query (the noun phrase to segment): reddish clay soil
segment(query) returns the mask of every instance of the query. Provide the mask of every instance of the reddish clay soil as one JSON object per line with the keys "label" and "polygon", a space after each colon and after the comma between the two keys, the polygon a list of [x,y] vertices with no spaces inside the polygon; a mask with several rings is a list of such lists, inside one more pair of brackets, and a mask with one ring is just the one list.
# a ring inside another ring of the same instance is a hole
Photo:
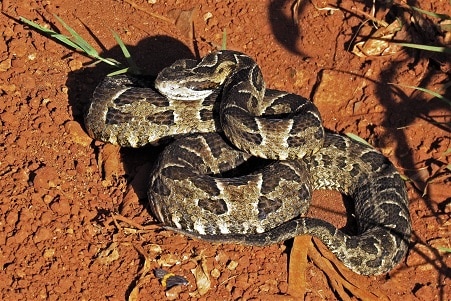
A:
{"label": "reddish clay soil", "polygon": [[[450,248],[451,205],[450,180],[450,105],[425,93],[395,84],[426,87],[450,99],[450,56],[392,47],[382,57],[374,45],[366,45],[368,57],[360,57],[350,52],[356,42],[365,41],[374,31],[373,22],[367,20],[364,13],[371,14],[371,1],[301,1],[293,23],[291,8],[295,1],[237,1],[159,0],[111,1],[98,0],[6,1],[2,2],[0,53],[0,268],[0,300],[169,300],[178,299],[227,300],[296,299],[304,296],[288,296],[296,285],[305,286],[305,300],[347,299],[330,284],[334,279],[310,260],[303,272],[305,283],[289,274],[289,263],[297,264],[290,254],[294,242],[262,247],[213,244],[192,240],[172,232],[146,226],[154,222],[146,207],[146,182],[150,166],[161,148],[123,149],[92,140],[84,131],[82,113],[97,83],[113,69],[103,64],[92,65],[91,59],[64,47],[18,22],[19,15],[65,33],[52,14],[58,15],[96,47],[102,55],[124,61],[110,30],[119,34],[142,69],[153,75],[178,58],[199,57],[221,47],[223,34],[226,29],[227,48],[245,52],[257,60],[262,69],[269,87],[289,91],[311,98],[320,109],[326,128],[336,132],[357,134],[382,151],[406,177],[413,228],[411,247],[406,260],[386,275],[367,277],[353,275],[351,280],[367,292],[379,292],[379,299],[402,300],[451,300],[450,255],[441,248]],[[406,24],[395,38],[432,45],[447,45],[451,38],[433,26],[441,20],[399,9],[387,9],[378,4],[375,18],[391,23],[397,16]],[[342,199],[336,192],[316,193],[311,214],[342,226],[347,222]],[[166,289],[152,272],[156,267],[186,278],[189,284]],[[427,10],[451,15],[451,4],[444,0],[410,1],[410,3]],[[360,298],[350,289],[345,289],[349,301]]]}

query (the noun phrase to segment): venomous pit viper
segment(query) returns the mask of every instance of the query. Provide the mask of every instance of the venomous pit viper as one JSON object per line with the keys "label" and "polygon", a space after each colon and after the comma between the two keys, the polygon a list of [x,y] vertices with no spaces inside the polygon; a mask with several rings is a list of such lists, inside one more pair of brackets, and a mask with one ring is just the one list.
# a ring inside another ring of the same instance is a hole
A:
{"label": "venomous pit viper", "polygon": [[[403,259],[407,252],[411,228],[405,184],[389,160],[373,148],[343,136],[324,131],[319,113],[313,103],[299,96],[281,91],[266,89],[260,68],[249,56],[234,51],[216,51],[199,60],[181,60],[162,70],[155,81],[156,90],[137,78],[123,75],[105,78],[96,89],[85,117],[85,124],[89,134],[95,139],[130,147],[138,147],[172,137],[178,138],[165,148],[157,161],[150,179],[148,194],[151,212],[166,227],[189,236],[215,242],[228,242],[252,245],[269,245],[303,234],[316,235],[348,267],[355,272],[364,275],[379,274],[389,271]],[[333,189],[350,196],[354,201],[357,233],[350,236],[324,220],[303,217],[309,207],[312,191],[317,189]],[[255,157],[266,158],[260,169],[239,174],[235,171],[240,166],[255,167]]]}

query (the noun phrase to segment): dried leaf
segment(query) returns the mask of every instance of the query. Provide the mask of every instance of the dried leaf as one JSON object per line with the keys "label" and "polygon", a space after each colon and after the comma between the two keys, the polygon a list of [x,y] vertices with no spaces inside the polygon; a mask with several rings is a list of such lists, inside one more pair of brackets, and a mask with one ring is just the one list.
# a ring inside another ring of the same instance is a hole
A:
{"label": "dried leaf", "polygon": [[141,246],[137,245],[133,245],[135,249],[140,255],[144,257],[144,262],[143,266],[139,272],[139,279],[136,283],[132,288],[128,297],[128,301],[138,301],[139,299],[139,291],[140,287],[142,287],[144,283],[147,283],[153,275],[148,275],[148,274],[150,270],[151,260],[148,255]]}
{"label": "dried leaf", "polygon": [[232,271],[236,269],[238,265],[238,262],[231,260],[227,265],[227,269],[231,270]]}
{"label": "dried leaf", "polygon": [[383,56],[393,55],[399,51],[402,47],[390,42],[394,37],[396,33],[402,29],[402,24],[397,19],[386,27],[381,27],[375,32],[365,41],[359,42],[354,45],[352,52],[356,55],[360,57]]}
{"label": "dried leaf", "polygon": [[117,248],[117,243],[113,242],[105,249],[100,252],[97,257],[95,261],[102,264],[107,265],[116,260],[119,259],[119,252]]}
{"label": "dried leaf", "polygon": [[182,288],[179,286],[175,286],[167,290],[166,291],[165,293],[167,300],[180,300],[180,296],[179,296],[182,291]]}
{"label": "dried leaf", "polygon": [[314,238],[313,243],[309,247],[308,253],[311,260],[325,273],[329,280],[329,282],[333,288],[340,296],[342,300],[351,300],[350,295],[362,300],[367,300],[371,301],[382,300],[387,301],[390,299],[384,294],[371,286],[371,290],[369,279],[365,276],[359,275],[346,268],[343,263],[336,258],[319,239]]}
{"label": "dried leaf", "polygon": [[208,270],[205,257],[202,255],[200,255],[200,260],[197,261],[198,264],[196,268],[192,269],[191,270],[196,280],[197,289],[196,292],[189,294],[193,296],[197,294],[201,296],[205,295],[207,293],[211,286],[211,282],[209,276]]}
{"label": "dried leaf", "polygon": [[170,254],[165,254],[161,255],[159,259],[157,261],[158,265],[164,267],[169,267],[173,266],[177,264],[180,264],[180,260],[179,256],[169,253]]}
{"label": "dried leaf", "polygon": [[193,9],[186,10],[174,9],[168,12],[168,14],[171,18],[175,20],[175,25],[181,32],[185,37],[189,39],[193,39],[194,34],[193,31],[193,21],[197,13],[197,8],[191,8]]}

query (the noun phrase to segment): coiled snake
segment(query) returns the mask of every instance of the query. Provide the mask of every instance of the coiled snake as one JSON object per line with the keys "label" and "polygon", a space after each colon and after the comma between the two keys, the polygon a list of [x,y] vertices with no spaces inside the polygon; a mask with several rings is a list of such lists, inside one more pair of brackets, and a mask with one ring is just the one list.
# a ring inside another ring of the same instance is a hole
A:
{"label": "coiled snake", "polygon": [[[206,56],[201,61],[181,60],[160,72],[155,82],[158,92],[138,79],[127,76],[106,77],[95,90],[85,118],[85,124],[89,134],[96,139],[124,146],[137,147],[171,137],[178,138],[166,147],[159,158],[150,179],[148,195],[151,210],[157,219],[167,227],[190,236],[215,242],[229,242],[253,245],[269,245],[303,234],[317,236],[348,267],[357,273],[367,275],[388,272],[406,256],[411,229],[405,184],[390,161],[373,148],[340,135],[324,132],[318,110],[311,102],[299,96],[280,91],[266,89],[260,68],[250,57],[236,51],[217,51]],[[314,189],[334,189],[354,199],[357,235],[349,235],[324,220],[304,217],[310,203],[311,194]],[[255,170],[255,157],[265,158],[261,169]],[[244,173],[237,170],[243,165],[247,167]]]}

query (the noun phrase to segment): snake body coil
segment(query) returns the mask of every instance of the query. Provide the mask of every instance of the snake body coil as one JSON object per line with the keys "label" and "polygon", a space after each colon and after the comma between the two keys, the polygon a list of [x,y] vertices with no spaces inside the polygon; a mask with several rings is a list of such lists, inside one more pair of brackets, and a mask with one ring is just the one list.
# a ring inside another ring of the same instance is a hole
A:
{"label": "snake body coil", "polygon": [[[280,91],[266,89],[260,69],[252,59],[242,53],[231,51],[219,51],[208,55],[200,61],[182,60],[163,70],[155,81],[159,93],[135,79],[124,76],[107,78],[96,88],[85,121],[89,134],[96,139],[125,146],[137,147],[174,136],[179,138],[166,147],[157,162],[150,179],[149,196],[150,207],[156,218],[167,227],[190,236],[215,242],[230,242],[254,245],[265,245],[279,242],[303,234],[313,235],[321,239],[344,264],[357,273],[367,275],[387,272],[400,262],[407,252],[411,225],[404,182],[388,159],[371,147],[342,136],[325,132],[318,110],[311,102],[299,96]],[[308,209],[312,192],[316,189],[334,189],[354,199],[357,230],[355,235],[346,234],[331,224],[319,219],[303,217]],[[261,168],[242,174],[237,174],[239,166],[252,164],[254,156],[267,159]]]}

